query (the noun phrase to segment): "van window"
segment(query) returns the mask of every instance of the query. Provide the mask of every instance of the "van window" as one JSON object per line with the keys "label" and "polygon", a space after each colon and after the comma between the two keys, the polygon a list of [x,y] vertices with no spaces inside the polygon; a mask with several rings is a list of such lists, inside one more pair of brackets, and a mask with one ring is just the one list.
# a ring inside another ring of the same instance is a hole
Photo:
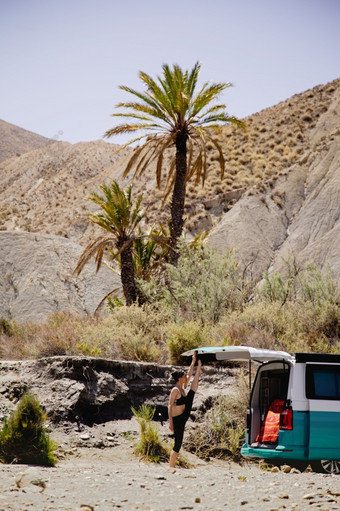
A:
{"label": "van window", "polygon": [[263,421],[267,413],[271,403],[276,399],[282,399],[286,400],[288,385],[289,372],[289,368],[285,366],[282,367],[284,368],[280,369],[262,370],[260,378],[260,390],[259,401],[261,417],[261,421]]}
{"label": "van window", "polygon": [[306,394],[308,399],[319,399],[340,400],[340,365],[320,365],[314,364],[306,366]]}

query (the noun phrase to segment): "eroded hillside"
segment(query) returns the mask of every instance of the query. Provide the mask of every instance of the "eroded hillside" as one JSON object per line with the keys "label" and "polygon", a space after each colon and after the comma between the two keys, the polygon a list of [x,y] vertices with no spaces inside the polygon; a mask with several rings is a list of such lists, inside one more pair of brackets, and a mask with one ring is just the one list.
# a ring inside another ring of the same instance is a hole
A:
{"label": "eroded hillside", "polygon": [[[186,215],[186,229],[194,234],[201,230],[216,226],[224,214],[230,210],[243,195],[264,194],[271,190],[278,177],[287,174],[294,164],[298,164],[315,145],[315,135],[311,136],[319,119],[329,108],[340,85],[340,79],[291,97],[274,107],[266,109],[247,118],[248,132],[229,126],[222,129],[219,138],[226,160],[226,171],[224,177],[220,179],[216,149],[209,145],[208,174],[204,187],[189,182],[187,192]],[[15,230],[56,234],[67,237],[83,245],[94,235],[93,227],[88,225],[87,212],[93,210],[93,204],[87,199],[90,192],[97,191],[100,184],[111,179],[122,181],[122,174],[126,165],[126,156],[132,151],[128,149],[117,153],[118,146],[100,141],[72,145],[64,142],[59,142],[6,160],[0,166],[0,229],[5,230]],[[153,167],[140,180],[133,182],[135,194],[143,193],[147,222],[151,224],[159,220],[165,221],[168,214],[167,205],[162,205],[162,191],[156,190]],[[331,137],[336,135],[337,125],[325,131],[323,144],[331,143]],[[279,206],[283,199],[276,193],[274,199]]]}

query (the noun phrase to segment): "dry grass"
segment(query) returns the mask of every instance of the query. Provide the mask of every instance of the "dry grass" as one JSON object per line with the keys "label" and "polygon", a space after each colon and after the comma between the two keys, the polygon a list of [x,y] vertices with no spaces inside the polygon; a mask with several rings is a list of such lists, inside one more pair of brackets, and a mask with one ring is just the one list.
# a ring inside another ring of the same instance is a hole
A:
{"label": "dry grass", "polygon": [[235,386],[233,394],[229,396],[220,396],[214,400],[210,399],[205,404],[205,411],[199,419],[199,427],[189,432],[185,440],[185,448],[200,457],[206,459],[211,457],[220,458],[232,458],[235,460],[240,460],[240,449],[244,440],[244,426],[247,406],[249,399],[249,390],[247,381],[242,371]]}

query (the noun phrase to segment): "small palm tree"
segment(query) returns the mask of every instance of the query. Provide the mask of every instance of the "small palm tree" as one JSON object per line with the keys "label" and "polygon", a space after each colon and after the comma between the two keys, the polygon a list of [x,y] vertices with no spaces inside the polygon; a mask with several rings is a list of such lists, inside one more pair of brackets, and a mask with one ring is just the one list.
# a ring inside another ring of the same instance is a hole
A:
{"label": "small palm tree", "polygon": [[135,238],[133,250],[133,260],[136,279],[141,279],[145,281],[149,281],[151,277],[162,274],[165,268],[165,263],[167,259],[169,251],[169,246],[168,242],[169,238],[169,232],[167,227],[160,223],[158,228],[153,227],[145,234],[139,226],[139,236]]}
{"label": "small palm tree", "polygon": [[96,214],[91,214],[90,219],[92,223],[96,224],[109,233],[98,237],[86,247],[79,260],[75,271],[76,275],[80,273],[87,262],[94,256],[97,263],[97,272],[100,267],[103,259],[105,249],[109,250],[114,259],[119,259],[122,286],[126,304],[130,305],[138,299],[141,301],[141,295],[135,281],[134,265],[133,258],[133,244],[135,239],[138,235],[137,228],[143,217],[141,206],[142,196],[138,197],[134,206],[132,202],[132,188],[130,185],[125,192],[122,190],[117,182],[113,181],[110,187],[104,184],[100,186],[104,195],[100,195],[96,193],[92,193],[89,198],[101,208],[103,212]]}
{"label": "small palm tree", "polygon": [[165,198],[172,190],[170,232],[170,261],[176,264],[178,257],[177,242],[182,233],[184,221],[183,217],[187,182],[194,176],[196,185],[201,180],[204,185],[207,171],[207,156],[206,145],[209,140],[218,150],[221,176],[224,177],[225,163],[221,146],[213,135],[214,131],[219,130],[224,123],[232,123],[245,128],[244,123],[235,117],[231,117],[226,113],[224,104],[212,104],[231,83],[206,83],[196,92],[200,66],[198,61],[191,71],[183,71],[178,65],[174,65],[172,70],[167,64],[162,65],[163,75],[155,80],[144,72],[140,72],[139,76],[147,90],[143,94],[124,85],[119,88],[136,97],[137,101],[120,103],[116,106],[126,110],[111,115],[115,117],[122,117],[130,120],[107,131],[104,136],[108,137],[124,133],[133,133],[142,130],[143,134],[129,141],[126,145],[146,138],[146,142],[135,150],[125,170],[126,176],[134,166],[134,175],[138,177],[144,172],[152,161],[156,161],[156,184],[160,188],[163,176],[162,174],[165,151],[172,147],[176,149],[168,167],[165,188]]}

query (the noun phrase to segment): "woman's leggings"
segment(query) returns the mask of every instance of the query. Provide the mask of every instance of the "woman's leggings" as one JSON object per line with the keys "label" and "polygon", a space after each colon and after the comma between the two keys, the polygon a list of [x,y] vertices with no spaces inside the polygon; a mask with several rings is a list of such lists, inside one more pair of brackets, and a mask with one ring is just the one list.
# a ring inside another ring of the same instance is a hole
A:
{"label": "woman's leggings", "polygon": [[183,413],[177,416],[173,417],[174,434],[175,442],[173,450],[178,453],[182,445],[184,434],[185,426],[191,412],[193,401],[195,393],[194,391],[190,389],[186,397],[185,409]]}

